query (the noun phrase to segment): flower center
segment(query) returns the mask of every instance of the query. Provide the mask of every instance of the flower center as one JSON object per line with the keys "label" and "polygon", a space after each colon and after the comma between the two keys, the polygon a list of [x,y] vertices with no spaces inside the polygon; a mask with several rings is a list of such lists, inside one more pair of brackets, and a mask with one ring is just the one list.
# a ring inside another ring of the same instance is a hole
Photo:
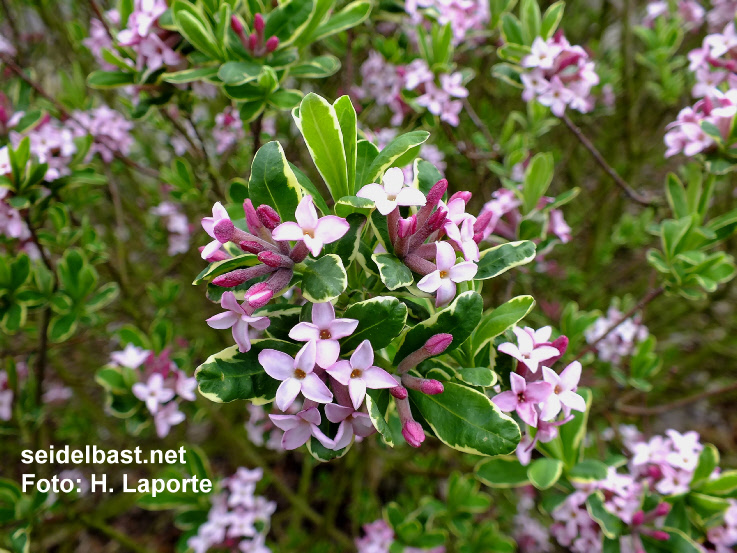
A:
{"label": "flower center", "polygon": [[526,400],[524,392],[521,392],[517,394],[517,399],[518,403],[525,403],[526,401]]}
{"label": "flower center", "polygon": [[297,368],[294,372],[294,377],[297,379],[301,380],[305,378],[306,377],[306,373],[301,369]]}
{"label": "flower center", "polygon": [[448,271],[442,270],[439,273],[440,278],[447,278],[448,276]]}
{"label": "flower center", "polygon": [[306,237],[314,238],[314,231],[310,230],[304,230],[302,234]]}
{"label": "flower center", "polygon": [[561,393],[562,390],[561,389],[559,385],[556,385],[555,389],[554,387],[554,392],[556,395]]}
{"label": "flower center", "polygon": [[387,200],[391,201],[395,201],[397,196],[395,195],[387,195]]}
{"label": "flower center", "polygon": [[355,369],[351,372],[350,377],[353,378],[360,378],[362,375],[362,371],[359,369]]}
{"label": "flower center", "polygon": [[325,329],[320,331],[319,338],[322,340],[328,340],[332,338],[331,334],[329,330]]}

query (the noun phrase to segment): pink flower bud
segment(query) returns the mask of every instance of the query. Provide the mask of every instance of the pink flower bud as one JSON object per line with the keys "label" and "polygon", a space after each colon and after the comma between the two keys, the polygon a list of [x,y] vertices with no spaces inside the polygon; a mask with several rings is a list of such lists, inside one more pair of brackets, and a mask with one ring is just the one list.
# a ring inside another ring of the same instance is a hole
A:
{"label": "pink flower bud", "polygon": [[272,36],[267,40],[266,45],[266,51],[269,53],[273,52],[278,48],[279,44],[279,38],[275,36]]}
{"label": "pink flower bud", "polygon": [[655,512],[655,515],[659,517],[667,515],[670,511],[671,509],[671,505],[665,502],[661,502],[656,508],[654,512]]}
{"label": "pink flower bud", "polygon": [[213,279],[212,284],[223,287],[232,287],[237,286],[251,279],[268,274],[273,272],[273,268],[265,265],[258,265],[256,266],[234,270],[219,276]]}
{"label": "pink flower bud", "polygon": [[256,212],[260,221],[264,226],[270,230],[272,230],[280,224],[281,220],[279,214],[270,206],[266,204],[262,204],[257,208]]}
{"label": "pink flower bud", "polygon": [[447,190],[448,186],[448,181],[445,179],[441,179],[431,188],[427,195],[426,200],[426,205],[435,206],[440,201]]}
{"label": "pink flower bud", "polygon": [[248,48],[251,52],[255,52],[256,48],[258,44],[258,36],[255,34],[253,34],[248,37]]}
{"label": "pink flower bud", "polygon": [[249,241],[243,241],[239,243],[239,247],[244,251],[250,253],[257,254],[264,251],[264,247],[257,242]]}
{"label": "pink flower bud", "polygon": [[465,203],[467,203],[471,200],[472,196],[472,193],[468,191],[459,191],[455,193],[449,198],[449,202],[453,201],[453,200],[458,198],[462,199]]}
{"label": "pink flower bud", "polygon": [[258,13],[257,13],[254,18],[254,28],[259,35],[264,31],[265,26],[265,22],[262,14]]}
{"label": "pink flower bud", "polygon": [[424,349],[431,355],[439,355],[444,352],[447,348],[452,343],[453,337],[451,334],[441,333],[433,336],[425,342]]}
{"label": "pink flower bud", "polygon": [[255,235],[258,235],[258,230],[263,226],[250,199],[246,199],[243,204],[245,214],[246,222],[250,232]]}
{"label": "pink flower bud", "polygon": [[493,215],[493,212],[490,210],[483,210],[479,215],[474,224],[474,232],[483,232],[486,228],[490,222]]}
{"label": "pink flower bud", "polygon": [[255,310],[266,305],[273,297],[274,293],[264,281],[253,286],[246,292],[245,299]]}
{"label": "pink flower bud", "polygon": [[632,517],[632,525],[635,526],[639,526],[643,524],[645,520],[645,516],[644,512],[641,510],[635,513]]}
{"label": "pink flower bud", "polygon": [[443,209],[438,209],[431,215],[427,222],[427,224],[431,232],[433,232],[443,227],[447,219],[447,211]]}
{"label": "pink flower bud", "polygon": [[431,379],[426,379],[421,385],[420,391],[425,394],[430,395],[436,395],[442,393],[444,390],[443,384],[437,380]]}
{"label": "pink flower bud", "polygon": [[237,35],[241,36],[244,31],[244,26],[236,15],[232,15],[230,23],[232,29]]}
{"label": "pink flower bud", "polygon": [[403,425],[402,434],[408,444],[413,447],[417,448],[421,446],[425,439],[425,434],[420,424],[413,420],[409,420]]}
{"label": "pink flower bud", "polygon": [[276,268],[281,266],[282,262],[280,255],[274,252],[267,250],[260,252],[257,256],[260,261],[268,266]]}
{"label": "pink flower bud", "polygon": [[405,399],[408,397],[408,393],[407,389],[402,386],[398,386],[389,389],[390,394],[397,399]]}
{"label": "pink flower bud", "polygon": [[661,541],[667,541],[671,538],[667,532],[660,530],[656,530],[652,532],[651,536],[655,539]]}
{"label": "pink flower bud", "polygon": [[406,219],[400,219],[398,225],[398,234],[399,238],[405,238],[415,233],[417,226],[417,221],[415,216],[412,216]]}
{"label": "pink flower bud", "polygon": [[235,229],[234,225],[230,219],[222,219],[216,223],[213,229],[213,233],[218,241],[224,244],[231,241],[233,237]]}

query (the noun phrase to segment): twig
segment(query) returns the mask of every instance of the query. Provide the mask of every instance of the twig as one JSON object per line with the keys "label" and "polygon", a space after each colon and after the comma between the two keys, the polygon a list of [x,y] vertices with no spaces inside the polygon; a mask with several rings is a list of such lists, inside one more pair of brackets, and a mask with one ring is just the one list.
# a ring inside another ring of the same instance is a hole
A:
{"label": "twig", "polygon": [[616,329],[628,319],[664,292],[664,288],[662,286],[648,292],[634,307],[624,314],[614,323],[609,326],[604,333],[586,347],[576,356],[575,360],[579,359],[588,353],[595,350],[598,343],[608,336],[612,332]]}
{"label": "twig", "polygon": [[700,392],[675,401],[654,407],[645,407],[626,404],[618,402],[615,405],[616,409],[626,414],[643,416],[658,415],[708,398],[730,392],[737,391],[737,382],[716,389]]}
{"label": "twig", "polygon": [[474,109],[471,104],[468,100],[468,98],[463,98],[463,104],[465,109],[475,126],[481,131],[488,143],[489,147],[493,147],[496,141],[494,139],[488,127],[481,119]]}
{"label": "twig", "polygon": [[600,167],[605,171],[630,199],[644,206],[648,206],[655,205],[657,202],[642,195],[631,187],[606,161],[602,155],[593,144],[571,120],[565,112],[561,117],[565,124],[589,152]]}
{"label": "twig", "polygon": [[253,154],[255,155],[261,146],[261,137],[263,118],[263,111],[251,123],[250,128],[252,136],[253,142]]}
{"label": "twig", "polygon": [[111,42],[115,43],[116,41],[114,36],[102,12],[97,4],[96,0],[89,0],[89,3],[97,18],[103,26]]}
{"label": "twig", "polygon": [[15,20],[10,10],[8,5],[7,0],[0,0],[0,4],[2,7],[7,21],[10,28],[13,40],[13,44],[19,54],[21,52],[20,48],[21,44],[21,36],[19,31],[16,25]]}

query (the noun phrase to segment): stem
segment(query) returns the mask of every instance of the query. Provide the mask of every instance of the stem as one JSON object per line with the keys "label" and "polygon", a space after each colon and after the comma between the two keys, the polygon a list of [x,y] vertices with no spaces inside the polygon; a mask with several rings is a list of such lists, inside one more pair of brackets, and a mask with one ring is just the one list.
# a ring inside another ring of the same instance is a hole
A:
{"label": "stem", "polygon": [[89,0],[89,3],[97,18],[102,24],[111,42],[116,43],[115,38],[107,22],[104,17],[102,12],[97,4],[95,0]]}
{"label": "stem", "polygon": [[255,155],[261,146],[261,137],[263,118],[263,112],[251,122],[250,129],[252,135],[253,145],[253,154]]}
{"label": "stem", "polygon": [[561,118],[566,125],[581,143],[589,152],[600,167],[605,171],[630,199],[641,205],[646,206],[656,205],[657,201],[647,198],[632,188],[606,161],[602,155],[593,144],[570,119],[567,114],[564,113]]}
{"label": "stem", "polygon": [[574,360],[578,360],[586,354],[596,349],[596,345],[627,320],[664,292],[664,288],[661,286],[648,292],[634,307],[624,314],[614,323],[610,325],[602,335],[580,352]]}

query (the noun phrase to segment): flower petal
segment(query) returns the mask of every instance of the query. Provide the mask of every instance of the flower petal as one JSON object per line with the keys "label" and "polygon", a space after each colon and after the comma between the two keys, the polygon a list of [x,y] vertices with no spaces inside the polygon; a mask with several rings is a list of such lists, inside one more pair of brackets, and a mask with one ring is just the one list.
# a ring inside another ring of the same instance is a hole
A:
{"label": "flower petal", "polygon": [[438,270],[443,271],[450,271],[455,264],[456,260],[456,253],[452,246],[447,242],[436,242],[436,262]]}
{"label": "flower petal", "polygon": [[231,291],[227,291],[223,293],[221,300],[221,304],[222,308],[226,310],[231,311],[239,315],[245,314],[243,308],[239,305],[234,293]]}
{"label": "flower petal", "polygon": [[506,391],[496,395],[492,398],[492,402],[501,410],[506,412],[510,412],[515,410],[517,406],[517,396],[514,392],[510,391]]}
{"label": "flower petal", "polygon": [[351,399],[352,399],[353,405],[356,410],[360,409],[366,394],[366,385],[362,378],[351,378],[348,385]]}
{"label": "flower petal", "polygon": [[319,367],[326,368],[334,364],[337,360],[340,354],[340,343],[336,340],[316,340],[316,363]]}
{"label": "flower petal", "polygon": [[239,352],[244,353],[250,351],[251,347],[249,332],[249,326],[247,322],[241,319],[239,319],[232,328],[232,335],[239,348]]}
{"label": "flower petal", "polygon": [[206,319],[206,323],[212,328],[217,329],[224,329],[229,328],[236,324],[239,319],[238,315],[229,311],[218,314]]}
{"label": "flower petal", "polygon": [[573,361],[560,373],[560,382],[566,390],[575,390],[579,383],[582,369],[580,361]]}
{"label": "flower petal", "polygon": [[315,373],[309,373],[302,381],[302,394],[307,398],[320,403],[328,403],[332,401],[333,395],[323,381]]}
{"label": "flower petal", "polygon": [[299,393],[301,388],[301,384],[299,380],[294,378],[286,378],[281,384],[277,390],[276,394],[275,403],[280,410],[286,412],[293,403]]}
{"label": "flower petal", "polygon": [[478,266],[474,262],[466,261],[457,264],[450,269],[449,274],[451,280],[457,283],[467,281],[473,279],[478,270]]}
{"label": "flower petal", "polygon": [[327,373],[332,377],[339,382],[344,385],[348,384],[350,380],[350,375],[353,370],[349,361],[345,360],[341,360],[326,369]]}
{"label": "flower petal", "polygon": [[325,404],[325,412],[326,416],[330,422],[337,423],[341,422],[351,415],[354,411],[352,408],[337,404],[333,403]]}
{"label": "flower petal", "polygon": [[204,248],[201,253],[201,257],[206,260],[210,257],[221,248],[222,244],[216,240],[207,244]]}
{"label": "flower petal", "polygon": [[289,337],[294,340],[304,342],[319,339],[320,331],[318,327],[312,323],[302,322],[294,326],[289,333]]}
{"label": "flower petal", "polygon": [[350,228],[349,223],[343,218],[331,215],[329,216],[322,217],[317,224],[314,230],[315,238],[320,239],[325,244],[331,243],[336,241],[343,237],[347,233]]}
{"label": "flower petal", "polygon": [[381,185],[374,183],[368,184],[362,187],[356,194],[357,197],[365,198],[376,202],[380,200],[386,200],[387,194],[383,187]]}
{"label": "flower petal", "polygon": [[397,386],[398,384],[397,380],[389,373],[383,369],[375,366],[372,366],[363,371],[362,379],[365,383],[367,388],[374,389],[392,388]]}
{"label": "flower petal", "polygon": [[410,187],[404,187],[398,194],[396,198],[397,203],[402,206],[424,206],[426,203],[426,197],[420,190]]}
{"label": "flower petal", "polygon": [[538,416],[533,404],[528,402],[523,403],[519,403],[516,410],[521,419],[527,424],[533,427],[537,427]]}
{"label": "flower petal", "polygon": [[312,305],[312,322],[319,330],[327,329],[332,321],[335,319],[335,314],[333,305],[329,302],[323,302],[321,303],[316,303]]}
{"label": "flower petal", "polygon": [[353,369],[367,370],[373,363],[374,357],[373,349],[369,340],[364,340],[356,349],[351,356],[350,363]]}
{"label": "flower petal", "polygon": [[314,370],[316,354],[316,348],[315,341],[310,341],[302,347],[295,357],[294,362],[294,369],[300,369],[306,373],[310,373]]}
{"label": "flower petal", "polygon": [[401,168],[393,167],[386,171],[382,179],[382,184],[387,195],[398,195],[404,186],[404,174]]}
{"label": "flower petal", "polygon": [[275,240],[282,241],[294,241],[303,240],[304,236],[304,231],[296,222],[284,222],[273,229],[272,236]]}
{"label": "flower petal", "polygon": [[441,284],[437,291],[436,300],[436,308],[447,304],[451,302],[455,296],[456,292],[456,286],[454,282],[449,279],[442,279]]}
{"label": "flower petal", "polygon": [[277,380],[284,380],[293,376],[294,370],[294,359],[285,353],[272,349],[266,349],[258,354],[259,362],[269,376]]}
{"label": "flower petal", "polygon": [[293,450],[305,444],[310,438],[312,434],[312,427],[307,423],[302,423],[297,426],[285,432],[282,438],[282,447],[286,450]]}
{"label": "flower petal", "polygon": [[318,426],[321,422],[321,418],[319,410],[315,407],[312,407],[299,412],[297,416],[310,423]]}
{"label": "flower petal", "polygon": [[417,287],[421,290],[428,293],[432,293],[438,290],[442,284],[442,280],[440,276],[440,271],[436,270],[423,277],[417,284]]}
{"label": "flower petal", "polygon": [[537,403],[541,403],[547,400],[548,396],[549,398],[553,391],[552,386],[546,382],[538,382],[528,383],[525,392],[525,396],[528,402]]}
{"label": "flower petal", "polygon": [[327,326],[333,339],[337,339],[344,338],[351,335],[355,330],[358,325],[359,321],[354,319],[336,319]]}
{"label": "flower petal", "polygon": [[558,395],[560,399],[563,404],[571,409],[582,412],[586,412],[586,403],[583,397],[576,393],[571,391],[565,391]]}
{"label": "flower petal", "polygon": [[300,227],[305,230],[314,230],[318,223],[318,217],[311,195],[305,195],[300,202],[295,212],[295,217]]}
{"label": "flower petal", "polygon": [[366,437],[376,432],[376,430],[370,418],[367,414],[363,413],[355,413],[353,420],[353,430],[355,434],[362,437]]}
{"label": "flower petal", "polygon": [[300,419],[295,415],[274,415],[270,414],[269,417],[274,425],[280,429],[284,431],[292,429],[301,424]]}

